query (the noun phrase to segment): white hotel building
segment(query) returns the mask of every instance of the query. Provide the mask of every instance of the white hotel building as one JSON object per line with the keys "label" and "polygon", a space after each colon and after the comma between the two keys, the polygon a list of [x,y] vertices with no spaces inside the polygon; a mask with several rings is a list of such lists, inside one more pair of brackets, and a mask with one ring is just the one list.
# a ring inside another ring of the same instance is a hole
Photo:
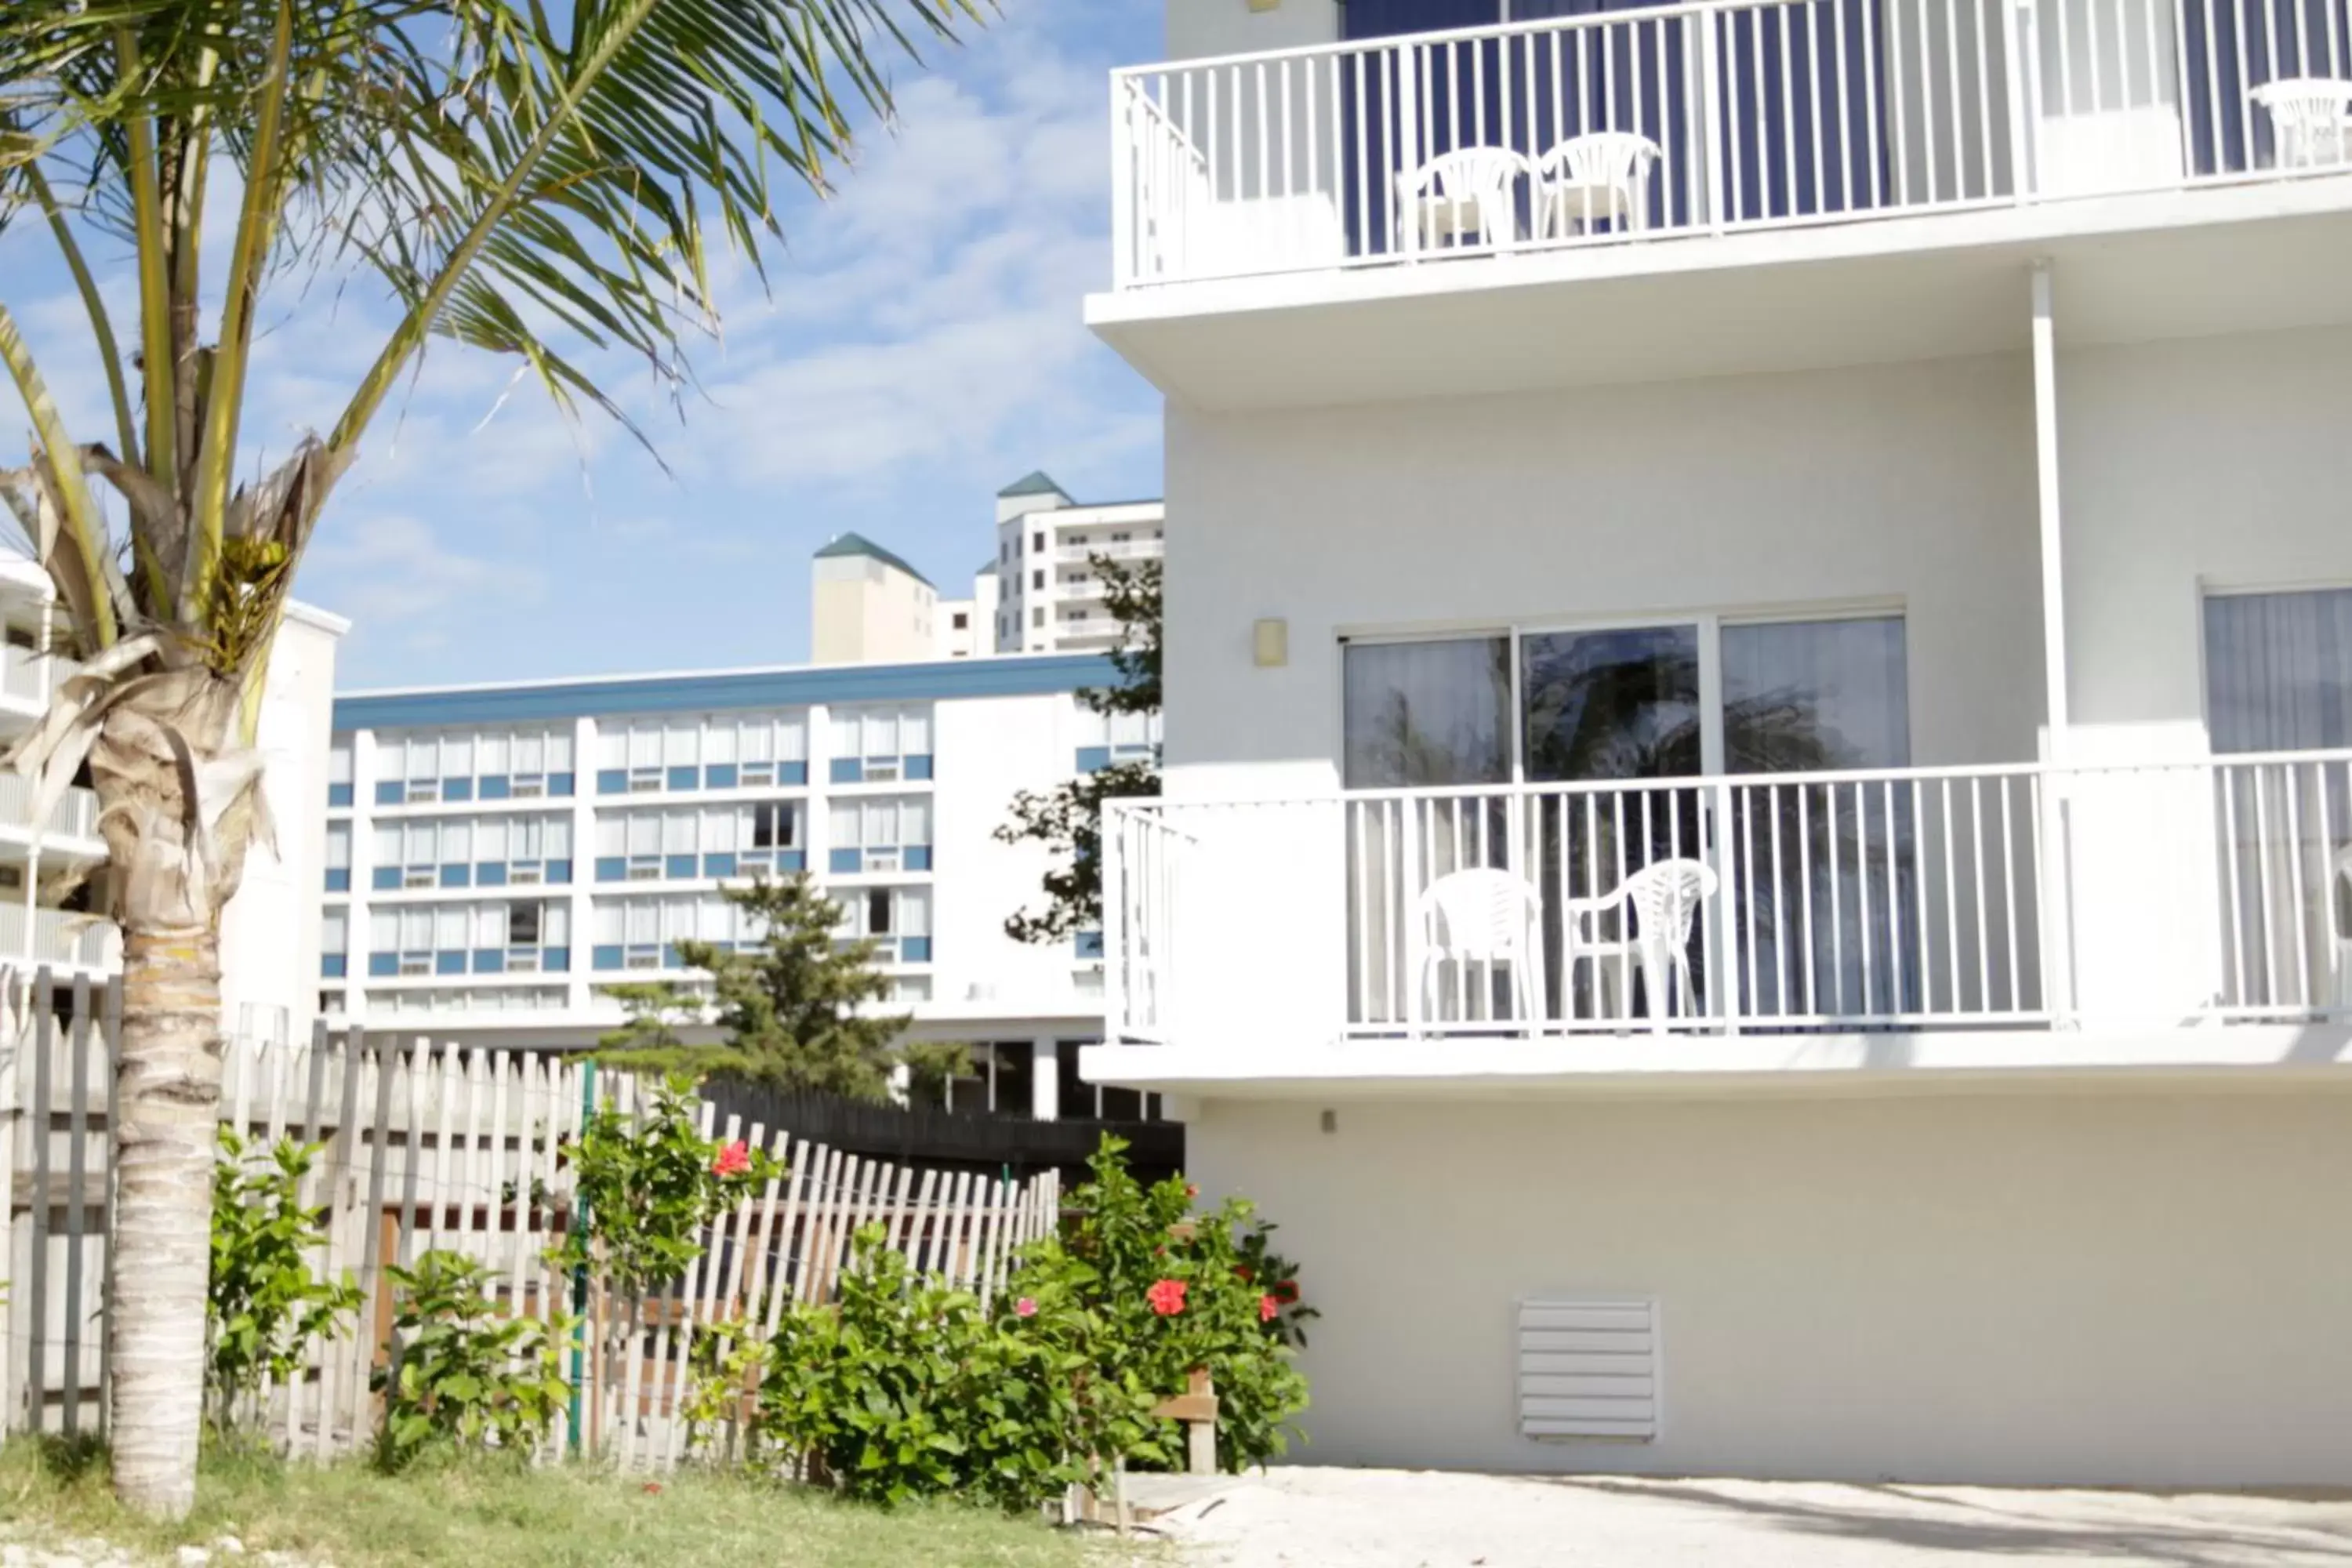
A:
{"label": "white hotel building", "polygon": [[1087,1076],[1172,1096],[1198,1180],[1260,1201],[1326,1312],[1307,1354],[1317,1462],[2048,1483],[2341,1485],[2352,1479],[2352,1261],[2334,1199],[2352,1186],[2352,26],[2344,0],[1706,0],[1645,8],[1520,0],[1168,0],[1169,62],[1114,73],[1113,270],[1087,321],[1167,395],[1167,800],[1117,808],[1107,837],[1108,1043],[1083,1054]]}
{"label": "white hotel building", "polygon": [[1019,1114],[1135,1117],[1140,1097],[1078,1083],[1075,1048],[1100,1037],[1099,939],[1045,948],[1015,943],[1003,931],[1007,915],[1042,899],[1043,850],[994,840],[1013,797],[1150,746],[1149,731],[1114,746],[1109,728],[1075,693],[1117,678],[1099,655],[790,668],[354,693],[336,700],[329,775],[319,1003],[327,1016],[376,1028],[516,1047],[585,1047],[624,1018],[607,989],[615,983],[698,978],[678,963],[679,942],[751,942],[719,888],[758,873],[811,872],[845,911],[851,934],[872,938],[919,1037],[961,1039],[976,1046],[984,1108]]}

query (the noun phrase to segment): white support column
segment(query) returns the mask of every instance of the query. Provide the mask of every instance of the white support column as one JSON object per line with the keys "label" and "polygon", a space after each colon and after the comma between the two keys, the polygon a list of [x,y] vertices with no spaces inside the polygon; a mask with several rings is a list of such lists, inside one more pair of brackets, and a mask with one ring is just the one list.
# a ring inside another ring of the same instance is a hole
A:
{"label": "white support column", "polygon": [[1052,1037],[1039,1037],[1032,1042],[1032,1116],[1034,1121],[1059,1121],[1059,1042]]}
{"label": "white support column", "polygon": [[2032,331],[2039,519],[2044,636],[2047,739],[2045,749],[2049,761],[2062,761],[2066,756],[2069,714],[2053,328],[2053,287],[2051,263],[2044,258],[2034,262],[2032,277]]}
{"label": "white support column", "polygon": [[[2032,340],[2045,670],[2045,762],[2062,767],[2071,757],[2061,497],[2054,355],[2053,283],[2051,263],[2037,258],[2032,271]],[[2041,939],[2044,1005],[2060,1024],[2073,1023],[2077,1005],[2074,966],[2073,878],[2074,854],[2070,840],[2066,775],[2053,771],[2043,776],[2042,799]]]}

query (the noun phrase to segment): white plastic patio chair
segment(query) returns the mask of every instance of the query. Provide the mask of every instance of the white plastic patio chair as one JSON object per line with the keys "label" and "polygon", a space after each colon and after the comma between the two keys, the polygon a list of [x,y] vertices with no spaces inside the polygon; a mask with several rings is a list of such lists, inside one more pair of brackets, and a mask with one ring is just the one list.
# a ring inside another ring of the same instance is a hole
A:
{"label": "white plastic patio chair", "polygon": [[1538,237],[1564,237],[1576,233],[1591,233],[1595,223],[1608,221],[1620,229],[1642,230],[1649,227],[1648,172],[1661,155],[1659,145],[1645,136],[1624,131],[1602,131],[1566,139],[1543,154],[1535,164],[1536,227]]}
{"label": "white plastic patio chair", "polygon": [[2276,137],[2276,166],[2284,168],[2352,166],[2352,81],[2328,79],[2297,78],[2273,80],[2252,88],[2250,97],[2268,112]]}
{"label": "white plastic patio chair", "polygon": [[2347,911],[2352,911],[2352,845],[2346,845],[2333,852],[2330,876],[2325,894],[2327,926],[2332,940],[2330,955],[2333,964],[2333,1002],[2339,1007],[2352,1007],[2352,919],[2347,919]]}
{"label": "white plastic patio chair", "polygon": [[1513,150],[1473,146],[1442,154],[1396,176],[1401,247],[1434,248],[1442,245],[1507,244],[1517,239],[1517,184],[1530,172],[1527,159]]}
{"label": "white plastic patio chair", "polygon": [[[1431,983],[1447,961],[1460,966],[1465,995],[1481,994],[1492,1000],[1495,966],[1508,965],[1514,1018],[1526,1022],[1536,1017],[1533,966],[1539,901],[1536,889],[1519,877],[1499,868],[1473,867],[1437,878],[1419,897],[1416,913],[1423,948],[1414,994],[1423,1021],[1437,1016]],[[1483,965],[1484,990],[1471,990],[1473,965]]]}
{"label": "white plastic patio chair", "polygon": [[[1696,859],[1672,858],[1652,863],[1629,876],[1606,896],[1570,900],[1561,906],[1564,938],[1563,985],[1572,984],[1576,963],[1590,961],[1596,964],[1596,984],[1629,962],[1640,965],[1652,1029],[1663,1032],[1668,1016],[1689,1012],[1695,1002],[1687,947],[1696,910],[1717,889],[1716,870]],[[1612,941],[1600,938],[1596,922],[1601,915],[1622,905],[1621,937]],[[1679,980],[1679,1008],[1675,1008],[1669,980]],[[1631,1016],[1630,988],[1623,1001],[1626,1017]]]}

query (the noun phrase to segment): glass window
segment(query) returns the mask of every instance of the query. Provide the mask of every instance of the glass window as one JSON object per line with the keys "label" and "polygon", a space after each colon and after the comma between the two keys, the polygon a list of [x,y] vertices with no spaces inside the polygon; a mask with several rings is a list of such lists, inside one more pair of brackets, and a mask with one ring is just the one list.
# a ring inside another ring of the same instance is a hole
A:
{"label": "glass window", "polygon": [[599,945],[619,945],[625,941],[625,906],[616,903],[602,902],[592,906],[592,926],[594,942]]}
{"label": "glass window", "polygon": [[865,934],[876,936],[887,935],[893,933],[892,912],[892,895],[888,889],[875,889],[868,891],[865,900]]}
{"label": "glass window", "polygon": [[437,951],[462,951],[469,946],[467,910],[461,907],[436,910],[433,946]]}
{"label": "glass window", "polygon": [[862,719],[862,755],[870,759],[895,757],[898,755],[897,716],[892,711],[868,711]]}
{"label": "glass window", "polygon": [[2208,719],[2211,750],[2220,753],[2341,748],[2352,743],[2352,589],[2208,596],[2204,605]]}
{"label": "glass window", "polygon": [[342,954],[348,950],[349,922],[347,911],[338,909],[326,911],[321,922],[321,946],[324,952],[330,954]]}
{"label": "glass window", "polygon": [[634,814],[626,819],[626,853],[633,857],[659,854],[661,824],[658,815],[651,813]]}
{"label": "glass window", "polygon": [[543,736],[527,734],[517,737],[514,743],[512,771],[518,774],[535,775],[549,771],[546,764],[547,745]]}
{"label": "glass window", "polygon": [[914,846],[927,846],[931,842],[929,819],[929,807],[928,802],[919,798],[901,803],[900,843]]}
{"label": "glass window", "polygon": [[901,717],[900,742],[904,753],[909,755],[928,755],[932,750],[930,739],[930,710],[927,708],[908,709]]}
{"label": "glass window", "polygon": [[1904,622],[1900,616],[1821,621],[1727,625],[1721,630],[1726,768],[1732,773],[1901,767],[1908,765],[1907,673]]}
{"label": "glass window", "polygon": [[660,766],[663,742],[663,731],[653,726],[641,726],[628,731],[626,746],[627,764],[631,769],[652,768]]}
{"label": "glass window", "polygon": [[627,818],[617,816],[602,816],[595,822],[596,853],[601,857],[615,857],[626,854],[626,838]]}
{"label": "glass window", "polygon": [[436,780],[439,776],[439,744],[435,737],[415,737],[408,742],[406,749],[406,778],[412,783]]}
{"label": "glass window", "polygon": [[353,753],[352,743],[349,738],[340,738],[331,744],[329,758],[329,783],[335,784],[350,784],[353,780]]}
{"label": "glass window", "polygon": [[1521,700],[1524,709],[1525,776],[1533,782],[1696,775],[1701,770],[1698,627],[1685,625],[1527,634],[1521,637]]}
{"label": "glass window", "polygon": [[479,772],[486,775],[504,774],[509,773],[512,739],[509,735],[500,733],[482,736],[478,742],[478,763]]}
{"label": "glass window", "polygon": [[567,772],[572,769],[573,739],[570,731],[552,732],[546,737],[546,767],[549,772]]}
{"label": "glass window", "polygon": [[673,811],[664,815],[662,847],[665,854],[678,855],[694,853],[697,846],[698,831],[698,814],[688,811]]}
{"label": "glass window", "polygon": [[472,858],[471,849],[472,836],[469,823],[454,822],[443,824],[440,840],[439,858],[441,862],[453,864],[469,861]]}
{"label": "glass window", "polygon": [[506,928],[502,941],[484,944],[535,947],[541,944],[541,924],[542,906],[537,902],[520,902],[508,906],[504,912]]}
{"label": "glass window", "polygon": [[737,831],[739,821],[745,814],[734,808],[704,812],[698,823],[698,848],[703,854],[732,852],[737,847]]}
{"label": "glass window", "polygon": [[734,763],[737,757],[738,728],[732,721],[713,721],[707,728],[702,737],[702,761],[705,764],[722,765]]}
{"label": "glass window", "polygon": [[329,826],[326,836],[325,865],[328,869],[348,869],[352,863],[352,832],[349,823],[335,823]]}
{"label": "glass window", "polygon": [[1508,638],[1481,638],[1386,644],[1349,644],[1344,650],[1344,784],[1350,789],[1506,783],[1510,778],[1511,699]]}
{"label": "glass window", "polygon": [[399,936],[399,910],[377,910],[371,913],[369,926],[369,946],[371,952],[391,952],[397,950]]}
{"label": "glass window", "polygon": [[473,773],[473,740],[469,734],[444,736],[441,748],[440,776],[455,778],[470,777]]}
{"label": "glass window", "polygon": [[[509,823],[491,817],[477,824],[474,830],[474,847],[472,858],[485,863],[500,862],[509,859]],[[511,825],[519,847],[530,825],[519,822]]]}
{"label": "glass window", "polygon": [[555,818],[533,824],[535,840],[544,846],[541,852],[548,858],[569,858],[572,851],[572,824],[568,819]]}
{"label": "glass window", "polygon": [[672,721],[663,731],[663,763],[668,766],[694,765],[698,762],[699,727],[698,721]]}
{"label": "glass window", "polygon": [[898,933],[905,936],[919,937],[929,935],[929,894],[922,889],[899,889],[896,895],[898,921]]}
{"label": "glass window", "polygon": [[626,940],[632,945],[645,945],[658,942],[660,930],[660,905],[651,901],[635,901],[625,906]]}
{"label": "glass window", "polygon": [[433,911],[425,909],[408,909],[399,912],[400,948],[405,952],[422,952],[431,950],[433,935]]}
{"label": "glass window", "polygon": [[376,826],[372,833],[372,856],[375,865],[387,867],[396,867],[404,864],[402,828],[394,823]]}
{"label": "glass window", "polygon": [[740,750],[740,761],[746,763],[765,763],[774,760],[777,738],[776,727],[772,721],[764,717],[742,721],[738,730]]}

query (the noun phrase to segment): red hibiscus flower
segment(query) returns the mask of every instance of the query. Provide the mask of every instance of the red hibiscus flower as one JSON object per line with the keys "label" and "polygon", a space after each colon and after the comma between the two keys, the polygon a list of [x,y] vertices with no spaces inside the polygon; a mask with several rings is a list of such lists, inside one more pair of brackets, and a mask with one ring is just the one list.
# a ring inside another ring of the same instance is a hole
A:
{"label": "red hibiscus flower", "polygon": [[1269,1294],[1262,1296],[1259,1304],[1259,1314],[1262,1321],[1270,1321],[1277,1316],[1281,1307],[1274,1295]]}
{"label": "red hibiscus flower", "polygon": [[1276,1284],[1274,1293],[1276,1299],[1282,1304],[1295,1303],[1300,1295],[1296,1280],[1283,1280]]}
{"label": "red hibiscus flower", "polygon": [[739,1140],[723,1146],[712,1166],[714,1173],[722,1177],[736,1175],[747,1171],[751,1163],[748,1143]]}
{"label": "red hibiscus flower", "polygon": [[1034,1298],[1024,1296],[1017,1300],[1014,1307],[1015,1316],[1025,1319],[1034,1317],[1038,1310],[1037,1303]]}
{"label": "red hibiscus flower", "polygon": [[1180,1314],[1185,1309],[1187,1284],[1181,1280],[1163,1279],[1154,1283],[1147,1291],[1147,1299],[1153,1311],[1163,1317]]}
{"label": "red hibiscus flower", "polygon": [[1199,1189],[1196,1184],[1188,1184],[1184,1189],[1187,1199],[1196,1199],[1199,1194]]}

